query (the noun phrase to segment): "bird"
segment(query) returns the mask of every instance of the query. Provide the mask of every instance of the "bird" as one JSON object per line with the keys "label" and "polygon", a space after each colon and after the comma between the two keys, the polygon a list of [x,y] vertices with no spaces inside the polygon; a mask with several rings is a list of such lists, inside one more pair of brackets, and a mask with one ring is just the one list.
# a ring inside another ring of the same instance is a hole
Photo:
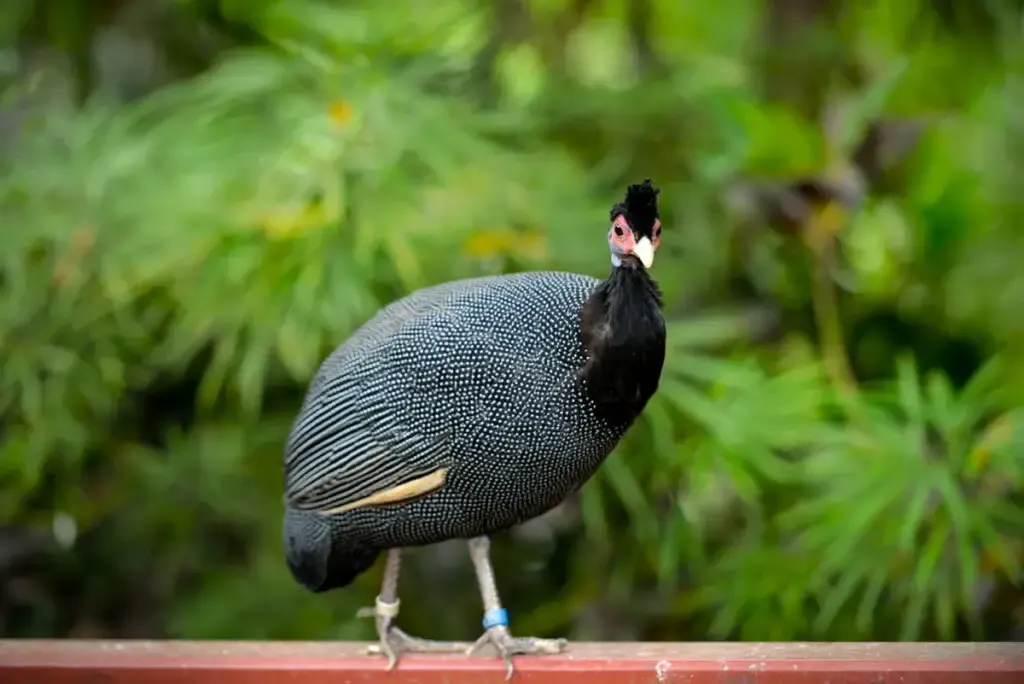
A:
{"label": "bird", "polygon": [[[562,653],[568,640],[514,637],[498,592],[489,549],[492,536],[553,509],[590,479],[630,428],[657,390],[665,356],[666,332],[660,288],[649,272],[662,234],[657,189],[648,179],[627,187],[623,200],[612,204],[607,235],[612,269],[605,279],[561,271],[538,271],[467,278],[425,287],[387,304],[323,360],[311,381],[284,445],[284,556],[293,578],[313,594],[344,588],[385,556],[383,580],[374,606],[358,613],[374,619],[379,640],[369,651],[387,657],[390,671],[403,653],[475,652],[489,643],[505,663],[507,678],[513,676],[513,655]],[[399,613],[398,580],[403,551],[454,539],[466,540],[483,603],[482,636],[467,649],[464,643],[433,641],[408,635],[394,624]]]}

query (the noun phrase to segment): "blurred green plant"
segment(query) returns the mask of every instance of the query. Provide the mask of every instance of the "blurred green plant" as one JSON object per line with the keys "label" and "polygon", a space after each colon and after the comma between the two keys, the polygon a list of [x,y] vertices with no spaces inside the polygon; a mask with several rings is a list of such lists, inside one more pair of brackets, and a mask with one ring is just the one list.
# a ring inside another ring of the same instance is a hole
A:
{"label": "blurred green plant", "polygon": [[[377,591],[374,573],[338,595],[306,595],[288,576],[280,551],[280,449],[306,385],[322,356],[386,302],[422,285],[479,274],[554,267],[602,275],[607,267],[602,225],[623,184],[650,176],[661,186],[666,238],[655,270],[666,295],[670,345],[660,392],[598,476],[561,509],[498,540],[499,563],[520,569],[501,579],[519,631],[604,639],[1002,639],[1020,627],[1024,523],[1024,349],[1020,147],[1024,130],[1020,2],[976,3],[968,13],[935,1],[800,4],[773,0],[566,2],[551,0],[445,0],[433,3],[306,0],[107,0],[67,21],[57,2],[12,2],[2,20],[12,57],[0,114],[0,212],[5,218],[0,283],[0,632],[15,635],[123,635],[242,638],[366,638],[373,630],[352,616]],[[416,552],[403,587],[404,627],[442,637],[473,637],[477,596],[462,590],[471,571],[460,546]]]}

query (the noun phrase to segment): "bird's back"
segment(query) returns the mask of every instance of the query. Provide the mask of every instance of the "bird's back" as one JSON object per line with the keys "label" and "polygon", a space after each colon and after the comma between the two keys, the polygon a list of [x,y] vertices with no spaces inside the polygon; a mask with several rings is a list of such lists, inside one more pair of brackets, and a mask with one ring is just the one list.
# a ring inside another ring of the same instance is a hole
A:
{"label": "bird's back", "polygon": [[[324,361],[308,393],[286,449],[286,490],[290,506],[311,511],[331,511],[346,533],[383,548],[492,533],[548,510],[593,473],[623,432],[597,420],[577,377],[587,357],[579,336],[579,312],[599,281],[573,273],[543,272],[463,280],[423,289],[386,307]],[[387,491],[440,474],[443,483],[425,495],[384,505],[359,505]]]}

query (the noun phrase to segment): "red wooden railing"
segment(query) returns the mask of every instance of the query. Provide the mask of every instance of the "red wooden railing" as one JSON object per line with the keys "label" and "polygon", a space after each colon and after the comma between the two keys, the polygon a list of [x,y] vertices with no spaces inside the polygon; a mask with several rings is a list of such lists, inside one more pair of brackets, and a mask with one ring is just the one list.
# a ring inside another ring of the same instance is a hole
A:
{"label": "red wooden railing", "polygon": [[[933,644],[821,643],[579,644],[573,644],[563,656],[518,658],[513,682],[528,684],[826,684],[1024,684],[1024,644],[968,643]],[[362,655],[365,645],[352,643],[76,641],[0,641],[0,684],[280,684],[478,684],[504,682],[505,670],[501,661],[490,657],[435,656],[405,656],[393,672],[387,672],[384,659]]]}

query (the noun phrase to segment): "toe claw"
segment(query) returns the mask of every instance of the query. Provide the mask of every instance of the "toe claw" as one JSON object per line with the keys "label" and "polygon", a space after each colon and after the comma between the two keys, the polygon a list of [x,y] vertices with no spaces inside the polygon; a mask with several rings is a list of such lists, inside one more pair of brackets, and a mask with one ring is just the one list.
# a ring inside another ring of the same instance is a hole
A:
{"label": "toe claw", "polygon": [[512,636],[504,626],[496,626],[489,629],[473,644],[467,650],[467,655],[473,655],[484,643],[490,643],[495,649],[506,665],[506,681],[511,679],[515,670],[513,659],[513,655],[551,655],[558,654],[564,651],[568,643],[565,638],[555,639],[517,638]]}

